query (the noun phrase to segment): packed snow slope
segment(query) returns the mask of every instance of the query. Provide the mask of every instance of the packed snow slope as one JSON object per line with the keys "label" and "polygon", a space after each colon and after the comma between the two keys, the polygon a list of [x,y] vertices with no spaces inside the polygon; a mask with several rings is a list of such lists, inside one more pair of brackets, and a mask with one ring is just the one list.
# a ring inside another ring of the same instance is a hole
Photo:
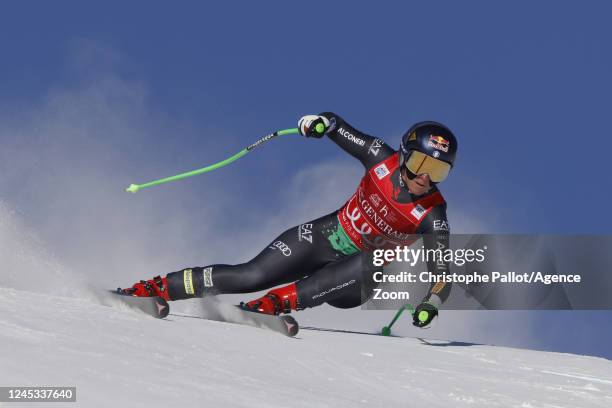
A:
{"label": "packed snow slope", "polygon": [[600,358],[444,341],[425,341],[414,338],[398,338],[301,330],[296,339],[251,327],[180,317],[158,320],[120,306],[107,307],[94,300],[53,296],[0,288],[0,386],[77,386],[77,402],[65,406],[104,407],[382,407],[539,407],[612,407],[612,361]]}

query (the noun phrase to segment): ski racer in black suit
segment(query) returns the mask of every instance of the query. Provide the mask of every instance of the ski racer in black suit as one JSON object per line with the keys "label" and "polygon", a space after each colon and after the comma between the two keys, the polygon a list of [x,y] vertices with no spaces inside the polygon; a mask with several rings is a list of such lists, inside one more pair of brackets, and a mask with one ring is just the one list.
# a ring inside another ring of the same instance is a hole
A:
{"label": "ski racer in black suit", "polygon": [[[135,284],[123,292],[136,296],[162,296],[166,301],[233,293],[247,293],[273,288],[265,296],[242,304],[245,309],[271,314],[278,314],[317,306],[324,303],[341,308],[357,307],[369,299],[375,286],[371,275],[380,268],[372,267],[372,249],[410,244],[423,233],[425,248],[448,248],[449,225],[446,214],[446,203],[436,185],[448,176],[454,162],[457,149],[457,139],[447,127],[437,122],[420,122],[411,127],[403,136],[398,152],[380,139],[360,132],[335,113],[326,112],[319,115],[306,115],[299,120],[298,127],[303,136],[316,139],[325,136],[363,164],[365,172],[357,190],[340,209],[317,219],[300,224],[283,232],[249,262],[233,265],[219,264],[187,268]],[[414,316],[414,324],[419,327],[427,326],[438,313],[438,309],[449,295],[451,287],[449,283],[431,284],[429,292],[417,307]],[[428,262],[428,269],[438,276],[448,271],[448,262]]]}

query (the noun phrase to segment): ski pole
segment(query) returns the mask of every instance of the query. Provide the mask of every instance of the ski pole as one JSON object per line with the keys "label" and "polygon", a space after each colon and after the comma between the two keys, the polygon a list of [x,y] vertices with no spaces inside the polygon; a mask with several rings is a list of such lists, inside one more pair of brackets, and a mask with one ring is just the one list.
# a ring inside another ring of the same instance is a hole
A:
{"label": "ski pole", "polygon": [[141,189],[187,178],[212,171],[225,166],[239,159],[258,146],[278,136],[292,134],[299,134],[298,128],[289,128],[291,129],[280,130],[262,137],[254,143],[232,156],[219,162],[200,169],[195,170],[164,178],[141,184],[132,184],[125,190],[128,192],[135,193]]}
{"label": "ski pole", "polygon": [[415,311],[414,307],[409,303],[406,303],[408,304],[402,306],[396,313],[394,317],[389,324],[389,325],[383,327],[381,331],[381,335],[386,336],[392,335],[391,334],[391,328],[399,318],[404,311],[404,310],[408,310],[409,311],[411,315],[413,315]]}

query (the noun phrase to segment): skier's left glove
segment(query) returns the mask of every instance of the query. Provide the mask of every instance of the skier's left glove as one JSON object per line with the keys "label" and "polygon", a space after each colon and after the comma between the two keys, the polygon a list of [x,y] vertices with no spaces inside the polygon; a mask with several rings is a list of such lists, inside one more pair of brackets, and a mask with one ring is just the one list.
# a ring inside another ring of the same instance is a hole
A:
{"label": "skier's left glove", "polygon": [[413,315],[413,325],[417,327],[421,328],[425,327],[431,323],[434,318],[438,315],[438,311],[437,307],[432,304],[428,302],[423,302],[417,306]]}
{"label": "skier's left glove", "polygon": [[306,115],[301,118],[298,122],[298,127],[300,134],[307,137],[311,137],[320,138],[329,130],[330,126],[330,121],[326,117],[317,115]]}

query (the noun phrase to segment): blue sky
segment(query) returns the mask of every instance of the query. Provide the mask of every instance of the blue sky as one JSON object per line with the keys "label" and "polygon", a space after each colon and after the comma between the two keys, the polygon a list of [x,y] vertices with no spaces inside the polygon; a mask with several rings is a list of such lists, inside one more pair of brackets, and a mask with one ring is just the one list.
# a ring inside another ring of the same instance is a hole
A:
{"label": "blue sky", "polygon": [[[599,207],[611,197],[598,176],[606,172],[605,158],[611,142],[606,138],[588,136],[588,126],[595,123],[599,133],[609,107],[611,57],[609,50],[610,30],[604,18],[609,10],[604,2],[505,2],[382,2],[373,8],[369,3],[309,2],[307,6],[282,2],[167,3],[133,2],[105,2],[96,6],[74,2],[26,2],[12,4],[2,13],[0,45],[4,61],[0,69],[3,99],[14,105],[47,91],[50,86],[73,82],[83,72],[75,72],[74,64],[91,64],[89,70],[112,69],[123,77],[145,82],[151,91],[151,101],[167,114],[208,123],[242,136],[230,147],[235,150],[267,130],[292,126],[300,114],[334,109],[360,128],[396,144],[402,131],[415,121],[430,118],[447,122],[461,138],[461,151],[454,177],[445,187],[452,202],[488,201],[491,205],[503,207],[513,221],[495,224],[495,230],[603,233],[611,227],[608,217],[567,217],[587,201]],[[79,41],[90,41],[113,50],[101,61],[75,61],[67,56]],[[306,153],[315,160],[341,155],[334,148],[309,145]],[[301,163],[305,158],[289,144],[277,146],[287,163]],[[464,188],[466,178],[479,180],[473,190]],[[181,135],[167,135],[181,144]],[[294,172],[298,166],[281,167]]]}
{"label": "blue sky", "polygon": [[[58,124],[52,134],[40,129],[27,133],[20,121],[53,116],[60,100],[101,101],[98,110],[79,112],[60,110],[64,118],[89,119],[81,126],[91,130],[88,142],[68,138],[46,152],[58,161],[22,157],[21,164],[29,176],[0,181],[0,193],[48,240],[53,241],[59,227],[48,220],[75,210],[66,201],[86,200],[81,193],[65,191],[51,203],[27,183],[36,183],[35,167],[50,178],[47,198],[59,189],[49,189],[77,171],[84,183],[105,184],[94,202],[107,201],[104,209],[122,213],[131,231],[151,222],[142,208],[166,204],[155,219],[162,234],[188,234],[176,226],[194,227],[206,211],[210,231],[197,237],[192,231],[181,245],[183,256],[203,264],[192,241],[259,228],[260,219],[284,213],[283,220],[266,221],[266,231],[297,224],[341,204],[345,193],[351,192],[358,180],[359,167],[329,142],[289,138],[276,141],[225,170],[138,196],[124,196],[120,189],[130,184],[200,167],[232,154],[268,132],[294,126],[301,115],[332,109],[358,128],[396,145],[402,134],[415,120],[440,120],[452,128],[460,140],[459,158],[451,176],[441,187],[449,203],[450,222],[457,232],[579,233],[608,234],[612,223],[605,212],[611,197],[607,161],[612,144],[605,131],[610,109],[612,58],[608,17],[612,8],[605,1],[576,2],[528,1],[351,2],[100,2],[96,5],[73,1],[40,2],[24,1],[5,5],[0,16],[0,116],[9,125],[4,140],[17,151],[36,152],[49,134],[63,135]],[[609,313],[591,314],[580,317],[584,336],[562,341],[567,315],[549,315],[534,323],[555,326],[538,346],[610,354],[605,346],[591,343],[594,335],[612,340],[608,329]],[[97,120],[112,118],[122,123],[121,131],[97,134],[91,120]],[[264,238],[241,256],[247,258],[273,237]],[[69,163],[73,166],[57,172],[58,163]],[[173,264],[167,259],[156,264],[161,269]],[[85,169],[99,169],[87,180]],[[16,138],[21,132],[40,136]],[[16,168],[5,161],[1,169]],[[285,207],[304,206],[303,212]],[[339,185],[328,184],[337,176]],[[71,152],[69,159],[58,152]],[[70,250],[55,249],[62,255]]]}

